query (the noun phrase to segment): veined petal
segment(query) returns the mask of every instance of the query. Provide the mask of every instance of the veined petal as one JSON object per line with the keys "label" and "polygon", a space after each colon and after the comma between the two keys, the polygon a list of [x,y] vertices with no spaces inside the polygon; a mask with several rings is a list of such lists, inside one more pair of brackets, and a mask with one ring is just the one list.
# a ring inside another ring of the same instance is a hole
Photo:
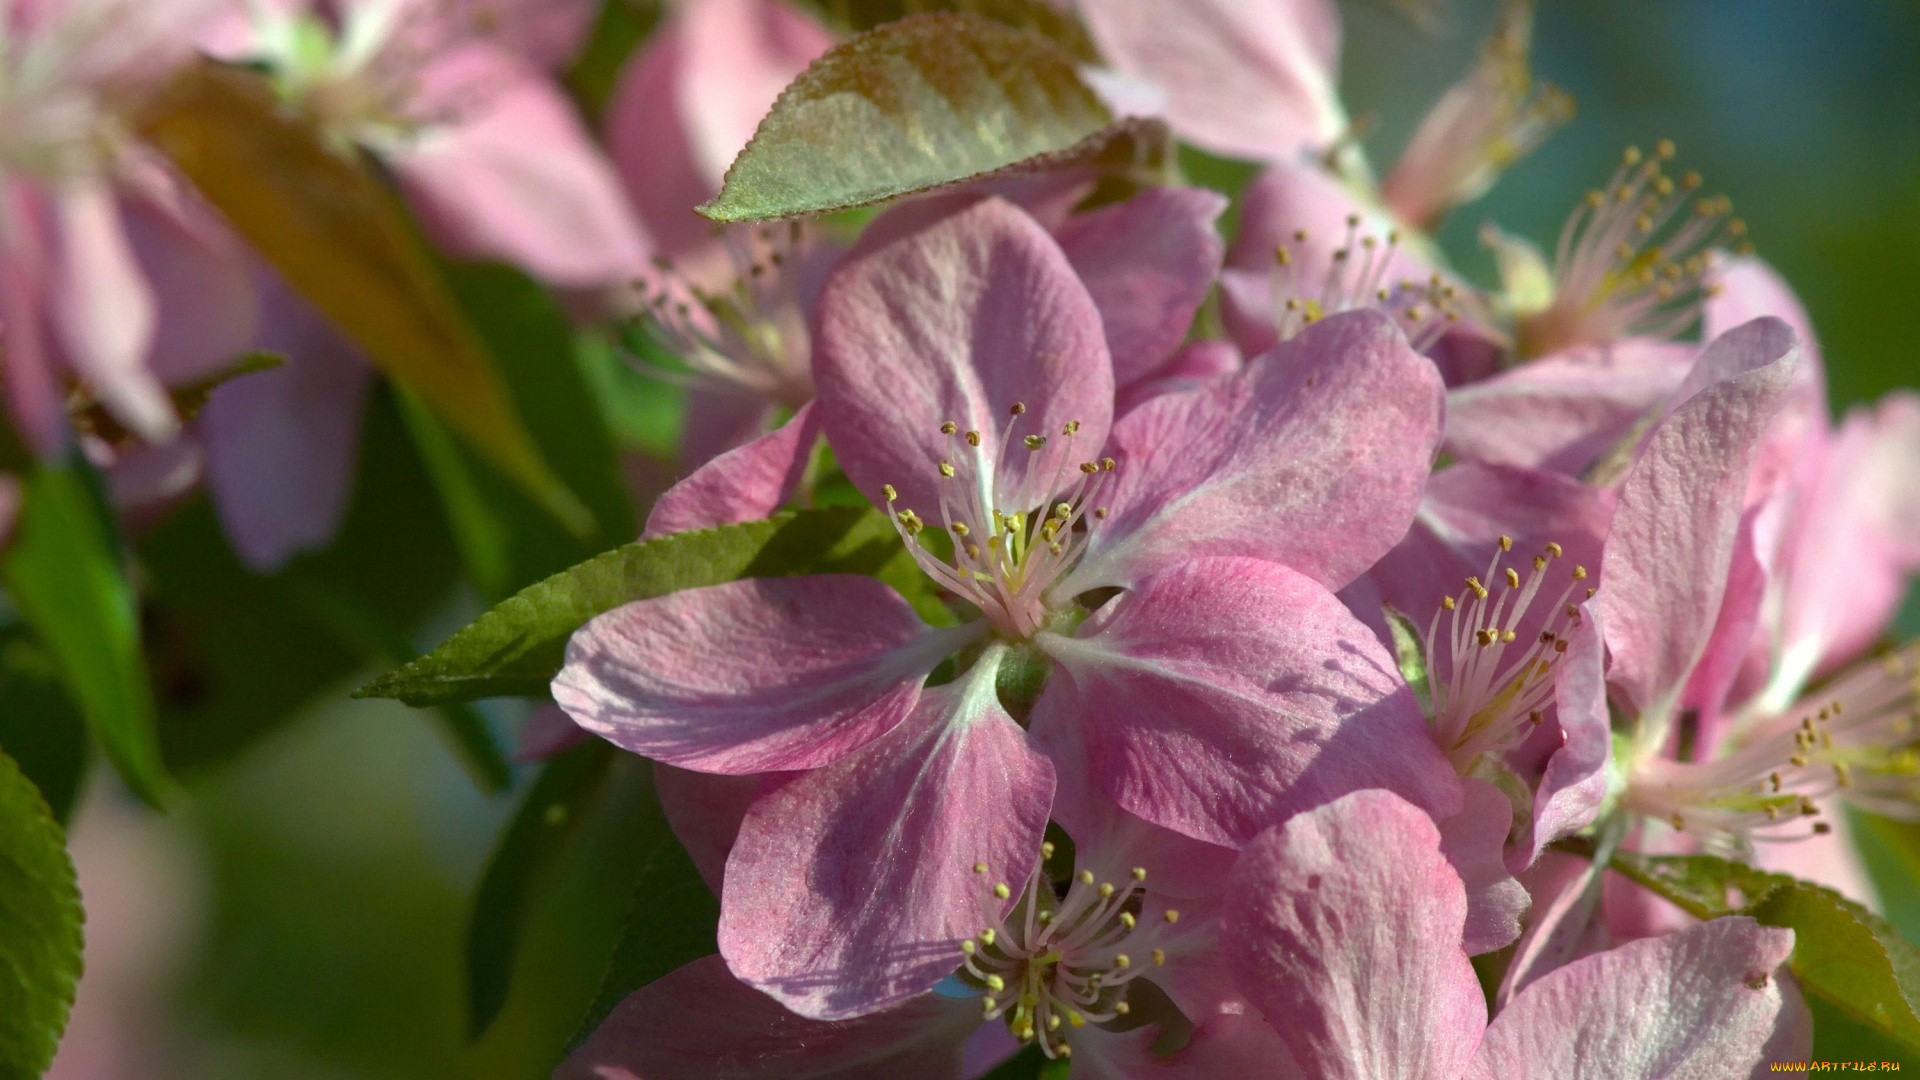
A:
{"label": "veined petal", "polygon": [[1513,805],[1505,794],[1491,784],[1468,776],[1462,780],[1465,804],[1460,812],[1440,822],[1441,850],[1462,880],[1468,902],[1462,948],[1470,955],[1492,952],[1517,940],[1522,931],[1521,921],[1531,902],[1526,890],[1510,873],[1503,860],[1503,848],[1513,821]]}
{"label": "veined petal", "polygon": [[1548,843],[1582,829],[1593,821],[1604,800],[1607,786],[1606,767],[1612,748],[1610,718],[1607,706],[1602,618],[1594,604],[1587,604],[1580,624],[1570,636],[1568,650],[1561,663],[1555,690],[1556,718],[1566,741],[1549,758],[1535,792],[1532,817],[1526,839],[1509,852],[1509,869],[1519,872],[1538,859]]}
{"label": "veined petal", "polygon": [[961,1045],[979,1022],[977,1004],[926,994],[887,1011],[854,1020],[827,1022],[803,1018],[735,978],[717,955],[687,964],[629,996],[554,1073],[554,1080],[884,1080],[908,1074],[926,1080],[961,1080]]}
{"label": "veined petal", "polygon": [[1199,556],[1244,556],[1284,563],[1331,590],[1341,589],[1396,545],[1413,520],[1439,437],[1445,393],[1432,363],[1412,351],[1389,318],[1374,312],[1354,312],[1317,323],[1232,376],[1219,378],[1189,392],[1168,394],[1141,405],[1116,424],[1112,442],[1120,462],[1111,487],[1101,493],[1111,515],[1092,529],[1086,558],[1057,591],[1066,596],[1103,585],[1131,586],[1164,567]]}
{"label": "veined petal", "polygon": [[1449,395],[1445,450],[1463,460],[1581,474],[1667,399],[1683,381],[1698,351],[1692,346],[1629,337],[1605,346],[1592,346],[1534,361],[1489,379],[1453,390]]}
{"label": "veined petal", "polygon": [[1330,1080],[1458,1080],[1472,1055],[1486,1020],[1485,997],[1460,942],[1468,904],[1460,878],[1440,851],[1440,834],[1426,813],[1386,791],[1358,791],[1267,831],[1244,852],[1230,884],[1223,934],[1224,953],[1247,993],[1309,1075]]}
{"label": "veined petal", "polygon": [[653,766],[654,787],[669,825],[709,887],[717,897],[722,891],[726,861],[738,837],[745,815],[759,796],[805,773],[781,773],[730,775],[696,772],[657,762]]}
{"label": "veined petal", "polygon": [[[946,421],[979,435],[977,476],[995,479],[991,508],[1026,513],[1051,495],[1057,479],[1098,454],[1112,418],[1113,375],[1098,310],[1057,244],[1034,220],[1004,200],[991,198],[877,246],[857,248],[827,281],[820,299],[813,371],[825,430],[844,470],[865,495],[880,504],[884,485],[896,487],[901,504],[937,524],[940,502],[937,463],[953,456],[954,438],[940,429]],[[1046,441],[1037,451],[1019,444],[1029,435]],[[1062,434],[1069,422],[1080,425],[1070,438]],[[995,460],[1003,443],[1009,445],[1006,460]]]}
{"label": "veined petal", "polygon": [[1650,726],[1642,731],[1647,746],[1663,743],[1670,713],[1707,644],[1721,607],[1756,448],[1791,384],[1798,353],[1790,331],[1779,319],[1757,319],[1715,340],[1698,363],[1720,375],[1684,401],[1650,433],[1645,449],[1625,481],[1607,542],[1598,601],[1612,658],[1610,678]]}
{"label": "veined petal", "polygon": [[1348,126],[1338,98],[1336,82],[1340,43],[1339,11],[1326,0],[1077,0],[1077,6],[1103,56],[1121,71],[1155,85],[1165,95],[1166,115],[1177,135],[1215,153],[1259,160],[1291,160],[1299,153],[1327,148]]}
{"label": "veined petal", "polygon": [[819,429],[812,401],[807,403],[781,428],[712,459],[663,494],[649,512],[642,540],[688,530],[761,519],[771,515],[792,498],[810,460]]}
{"label": "veined petal", "polygon": [[126,199],[122,205],[123,220],[146,281],[154,292],[157,318],[149,367],[163,381],[174,386],[203,379],[222,371],[244,352],[257,330],[259,313],[254,276],[254,260],[240,239],[194,194],[175,190],[171,207],[146,199]]}
{"label": "veined petal", "polygon": [[738,774],[819,767],[876,739],[907,717],[920,695],[921,682],[939,661],[979,633],[979,623],[939,631],[926,627],[897,593],[875,579],[854,574],[742,580],[630,603],[591,620],[568,643],[566,665],[553,681],[553,697],[584,728],[638,754],[699,771]]}
{"label": "veined petal", "polygon": [[1056,237],[1100,311],[1117,385],[1130,384],[1167,360],[1178,348],[1219,271],[1225,245],[1213,223],[1228,203],[1222,195],[1201,188],[1151,187],[1125,202],[1071,217],[1056,232]]}
{"label": "veined petal", "polygon": [[474,97],[470,102],[454,97],[457,121],[430,129],[419,144],[394,157],[391,163],[427,229],[456,256],[468,258],[498,258],[513,262],[547,283],[571,288],[621,284],[645,272],[650,247],[624,198],[619,180],[558,88],[548,77],[505,50],[470,44],[439,59],[421,76],[438,94]]}
{"label": "veined petal", "polygon": [[930,989],[961,964],[961,943],[1000,923],[1015,901],[996,895],[996,884],[1021,887],[1035,869],[1054,788],[1053,768],[1000,706],[994,688],[998,654],[991,650],[957,682],[926,690],[912,713],[897,728],[867,746],[761,797],[748,812],[727,864],[720,925],[720,947],[734,973],[802,1015],[834,1020],[876,1012]]}
{"label": "veined petal", "polygon": [[1094,782],[1125,809],[1156,824],[1210,843],[1239,847],[1277,819],[1364,787],[1392,789],[1443,817],[1458,811],[1461,798],[1456,776],[1434,744],[1415,700],[1385,647],[1326,589],[1285,566],[1250,559],[1208,558],[1178,564],[1110,603],[1071,638],[1044,633],[1037,643],[1060,664],[1034,712],[1035,737],[1052,746],[1051,727],[1078,726]]}
{"label": "veined petal", "polygon": [[1783,967],[1793,944],[1793,931],[1761,926],[1745,916],[1718,919],[1660,938],[1645,939],[1575,961],[1544,976],[1513,999],[1488,1028],[1465,1080],[1523,1077],[1562,1080],[1658,1080],[1679,1076],[1738,1077],[1765,1075],[1767,1061],[1804,1061],[1811,1046],[1811,1024],[1804,1004]]}

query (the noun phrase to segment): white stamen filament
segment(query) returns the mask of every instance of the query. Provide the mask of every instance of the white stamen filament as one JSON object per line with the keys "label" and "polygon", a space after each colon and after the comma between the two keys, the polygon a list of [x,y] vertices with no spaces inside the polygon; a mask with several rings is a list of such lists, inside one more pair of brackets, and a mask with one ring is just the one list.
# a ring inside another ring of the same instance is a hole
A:
{"label": "white stamen filament", "polygon": [[1331,254],[1325,274],[1316,287],[1304,269],[1307,234],[1303,229],[1292,234],[1292,248],[1284,242],[1275,248],[1275,264],[1269,276],[1275,324],[1281,340],[1289,340],[1310,325],[1333,314],[1373,307],[1397,319],[1416,351],[1429,347],[1460,314],[1455,306],[1457,291],[1436,274],[1426,283],[1406,280],[1390,286],[1386,277],[1400,243],[1397,231],[1388,231],[1384,240],[1361,231],[1361,217],[1349,214],[1345,242]]}
{"label": "white stamen filament", "polygon": [[[962,945],[961,981],[984,991],[983,1010],[986,1019],[1003,1018],[1018,1041],[1036,1041],[1048,1059],[1071,1056],[1070,1034],[1085,1025],[1108,1022],[1128,1013],[1127,984],[1165,961],[1162,939],[1165,929],[1177,922],[1179,912],[1169,909],[1143,927],[1140,917],[1146,872],[1136,867],[1122,882],[1100,882],[1090,870],[1077,873],[1065,894],[1057,898],[1042,869],[1035,872],[1020,900],[999,927],[986,930]],[[996,883],[991,890],[999,897],[1005,885]],[[985,864],[975,864],[975,873],[983,873]]]}
{"label": "white stamen filament", "polygon": [[659,287],[647,300],[652,319],[651,329],[662,345],[692,369],[691,375],[647,365],[647,374],[678,385],[714,384],[741,389],[796,407],[813,397],[809,343],[800,296],[797,268],[804,261],[812,239],[809,232],[796,220],[788,228],[730,229],[721,233],[735,273],[728,288],[711,293],[685,278],[668,260],[656,259]]}
{"label": "white stamen filament", "polygon": [[1533,568],[1523,584],[1515,569],[1500,571],[1501,555],[1511,550],[1511,539],[1502,537],[1483,582],[1469,577],[1458,602],[1449,596],[1435,613],[1427,631],[1426,646],[1430,665],[1440,655],[1442,614],[1450,614],[1445,642],[1449,666],[1445,679],[1431,673],[1434,736],[1457,769],[1465,771],[1478,756],[1507,751],[1526,739],[1554,694],[1553,673],[1581,616],[1572,599],[1587,577],[1584,567],[1574,567],[1541,632],[1520,643],[1518,628],[1546,582],[1550,565],[1563,554],[1558,544],[1549,544],[1533,561]]}

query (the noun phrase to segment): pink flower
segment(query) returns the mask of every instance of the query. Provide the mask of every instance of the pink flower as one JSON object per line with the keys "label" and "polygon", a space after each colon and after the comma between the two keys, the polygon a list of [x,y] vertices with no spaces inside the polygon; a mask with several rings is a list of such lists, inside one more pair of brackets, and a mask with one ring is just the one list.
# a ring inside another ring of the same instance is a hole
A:
{"label": "pink flower", "polygon": [[1244,851],[1228,888],[1221,946],[1243,989],[1288,1049],[1291,1060],[1279,1075],[1327,1077],[1485,1078],[1747,1076],[1771,1060],[1797,1060],[1811,1047],[1811,1024],[1804,1004],[1783,968],[1794,934],[1732,917],[1585,957],[1545,974],[1520,991],[1489,1023],[1481,986],[1460,942],[1467,915],[1466,889],[1441,852],[1441,837],[1425,813],[1386,792],[1362,791],[1298,816],[1264,834]]}
{"label": "pink flower", "polygon": [[0,111],[0,318],[9,328],[6,391],[11,412],[25,440],[42,457],[58,455],[69,442],[64,375],[71,374],[128,432],[149,443],[170,438],[180,425],[165,383],[193,381],[231,358],[247,334],[251,315],[242,272],[239,296],[219,295],[238,273],[232,242],[155,154],[129,134],[131,112],[191,56],[194,29],[215,11],[217,0],[70,0],[12,5],[5,15],[5,106]]}
{"label": "pink flower", "polygon": [[282,0],[250,7],[250,22],[225,25],[208,42],[222,56],[265,65],[282,96],[313,118],[338,144],[366,148],[390,165],[427,231],[450,253],[463,258],[496,258],[515,263],[551,285],[581,288],[623,283],[644,271],[650,243],[627,205],[615,173],[544,66],[564,61],[586,30],[593,6],[574,0],[553,4],[492,0]]}
{"label": "pink flower", "polygon": [[[1057,882],[1042,867],[1016,890],[983,862],[970,877],[981,911],[979,928],[943,958],[950,975],[936,990],[855,1020],[824,1021],[801,1018],[734,978],[717,957],[695,962],[630,996],[555,1076],[677,1078],[725,1074],[740,1077],[853,1076],[864,1066],[958,1078],[964,1059],[979,1069],[1021,1044],[1036,1043],[1048,1059],[1071,1058],[1076,1074],[1105,1077],[1202,1076],[1226,1061],[1269,1062],[1278,1046],[1270,1030],[1248,1019],[1218,947],[1218,912],[1233,853],[1149,826],[1063,775],[1062,807],[1075,843],[1075,862]],[[746,1049],[735,1039],[700,1041],[716,1017],[760,1036]],[[1179,1046],[1170,1055],[1149,1050],[1159,1040]],[[1045,843],[1040,855],[1052,861],[1055,846]]]}
{"label": "pink flower", "polygon": [[[867,1013],[932,986],[980,917],[967,868],[984,861],[1009,881],[1026,877],[1052,802],[1055,764],[1084,746],[1093,785],[1130,812],[1199,841],[1236,846],[1282,815],[1363,786],[1389,786],[1445,816],[1459,807],[1459,790],[1385,649],[1333,596],[1402,535],[1424,482],[1439,421],[1439,379],[1387,321],[1367,312],[1326,321],[1232,376],[1150,401],[1113,423],[1113,376],[1099,311],[1060,248],[1030,217],[990,198],[947,217],[897,230],[883,219],[828,283],[820,305],[815,362],[819,420],[846,473],[868,497],[888,505],[922,569],[977,617],[953,627],[926,626],[887,585],[861,577],[757,579],[679,593],[608,612],[575,634],[554,697],[584,727],[628,749],[683,768],[722,774],[802,771],[752,804],[727,861],[720,944],[734,973],[804,1014],[827,1019]],[[952,540],[951,562],[920,540],[930,521]],[[922,688],[929,671],[958,653],[954,681]],[[1032,740],[1002,704],[1002,694],[1031,716]],[[1077,597],[1111,598],[1090,613]]]}

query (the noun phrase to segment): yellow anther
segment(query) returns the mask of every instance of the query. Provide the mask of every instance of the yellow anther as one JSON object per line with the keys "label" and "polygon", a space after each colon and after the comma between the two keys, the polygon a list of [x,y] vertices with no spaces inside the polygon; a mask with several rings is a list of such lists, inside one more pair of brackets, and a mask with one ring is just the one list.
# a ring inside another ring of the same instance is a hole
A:
{"label": "yellow anther", "polygon": [[1098,466],[1091,462],[1084,462],[1079,465],[1079,469],[1083,474],[1090,475],[1096,474],[1100,471]]}
{"label": "yellow anther", "polygon": [[1157,966],[1164,966],[1166,955],[1163,949],[1154,949],[1152,952],[1153,963]]}
{"label": "yellow anther", "polygon": [[1130,870],[1130,875],[1134,881],[1138,882],[1143,881],[1147,875],[1147,870],[1143,867],[1135,867]]}
{"label": "yellow anther", "polygon": [[1685,824],[1683,817],[1678,813],[1674,813],[1670,820],[1670,824],[1675,831],[1684,831]]}
{"label": "yellow anther", "polygon": [[991,1017],[997,1007],[997,1000],[989,996],[982,999],[983,1015]]}
{"label": "yellow anther", "polygon": [[1057,1014],[1050,1014],[1047,1021],[1047,1026],[1050,1031],[1057,1031],[1062,1024],[1062,1018]]}
{"label": "yellow anther", "polygon": [[964,437],[969,446],[976,447],[981,446],[981,436],[978,431],[970,430],[966,432]]}
{"label": "yellow anther", "polygon": [[1040,846],[1040,852],[1043,859],[1052,857],[1056,849],[1052,841],[1044,841]]}
{"label": "yellow anther", "polygon": [[1068,1011],[1067,1018],[1070,1027],[1079,1028],[1084,1026],[1086,1022],[1085,1017],[1076,1011]]}
{"label": "yellow anther", "polygon": [[1572,573],[1572,578],[1577,581],[1586,579],[1588,575],[1584,566],[1576,565]]}
{"label": "yellow anther", "polygon": [[995,896],[1003,900],[1010,897],[1010,889],[1007,883],[1000,882],[995,884],[992,890]]}
{"label": "yellow anther", "polygon": [[1781,789],[1782,780],[1780,775],[1777,771],[1769,774],[1769,779],[1772,791],[1778,793]]}
{"label": "yellow anther", "polygon": [[1119,917],[1121,924],[1129,929],[1133,929],[1136,924],[1136,918],[1130,913],[1122,912]]}
{"label": "yellow anther", "polygon": [[1274,257],[1277,265],[1284,267],[1290,265],[1291,261],[1291,257],[1287,248],[1283,245],[1276,244],[1274,252]]}
{"label": "yellow anther", "polygon": [[969,527],[963,522],[957,522],[952,524],[951,528],[954,534],[965,539],[970,533]]}
{"label": "yellow anther", "polygon": [[1047,441],[1044,436],[1036,435],[1028,435],[1023,441],[1027,448],[1031,451],[1037,451],[1044,447]]}
{"label": "yellow anther", "polygon": [[1063,1043],[1055,1049],[1056,1055],[1061,1058],[1071,1058],[1071,1046]]}
{"label": "yellow anther", "polygon": [[988,872],[989,867],[984,861],[975,863],[973,869],[974,873],[983,875]]}
{"label": "yellow anther", "polygon": [[1014,402],[1009,408],[1009,412],[1011,416],[1018,416],[1023,415],[1027,408],[1023,402]]}
{"label": "yellow anther", "polygon": [[1515,630],[1507,629],[1500,632],[1500,640],[1504,643],[1511,643],[1515,641],[1517,636]]}
{"label": "yellow anther", "polygon": [[986,983],[989,988],[996,993],[1003,991],[1005,987],[1005,980],[999,975],[996,974],[987,976]]}
{"label": "yellow anther", "polygon": [[1163,919],[1166,923],[1173,924],[1178,922],[1180,917],[1180,912],[1175,909],[1167,909],[1163,914]]}
{"label": "yellow anther", "polygon": [[1520,579],[1517,572],[1514,568],[1510,567],[1504,571],[1505,578],[1510,588],[1518,588],[1520,584]]}
{"label": "yellow anther", "polygon": [[1109,514],[1109,510],[1105,507],[1098,507],[1094,512],[1094,517],[1099,520],[1105,520]]}
{"label": "yellow anther", "polygon": [[1124,1001],[1116,1003],[1113,1007],[1115,1014],[1121,1016],[1128,1015],[1130,1008],[1129,1004]]}
{"label": "yellow anther", "polygon": [[897,490],[890,484],[884,484],[882,489],[884,498],[889,503],[895,501],[898,497]]}
{"label": "yellow anther", "polygon": [[1547,564],[1547,559],[1543,556],[1534,556],[1532,561],[1533,567],[1536,571],[1544,569]]}
{"label": "yellow anther", "polygon": [[1662,160],[1670,160],[1675,156],[1676,148],[1672,140],[1668,139],[1661,139],[1656,146],[1656,155]]}
{"label": "yellow anther", "polygon": [[984,944],[990,946],[994,944],[996,937],[995,929],[989,928],[980,932],[978,939]]}
{"label": "yellow anther", "polygon": [[1637,146],[1628,146],[1623,153],[1623,163],[1628,166],[1638,165],[1641,160],[1642,154]]}
{"label": "yellow anther", "polygon": [[1063,427],[1062,432],[1064,436],[1072,436],[1076,434],[1080,428],[1081,422],[1077,420],[1073,420],[1066,423]]}
{"label": "yellow anther", "polygon": [[1080,880],[1084,884],[1090,885],[1094,883],[1095,878],[1093,874],[1090,870],[1082,870],[1079,875]]}
{"label": "yellow anther", "polygon": [[1449,611],[1455,610],[1457,605],[1452,597],[1448,596],[1444,596],[1441,602],[1442,609]]}
{"label": "yellow anther", "polygon": [[1808,763],[1809,759],[1805,756],[1801,754],[1796,754],[1789,757],[1790,764],[1796,767],[1803,767]]}
{"label": "yellow anther", "polygon": [[941,460],[938,464],[938,469],[941,475],[945,478],[952,478],[955,474],[955,467],[949,462]]}
{"label": "yellow anther", "polygon": [[1053,509],[1053,516],[1063,521],[1069,518],[1072,512],[1072,508],[1067,502],[1058,502]]}
{"label": "yellow anther", "polygon": [[1511,550],[1513,541],[1510,536],[1505,535],[1501,535],[1498,540],[1500,547],[1503,552]]}
{"label": "yellow anther", "polygon": [[1126,969],[1130,967],[1130,958],[1126,953],[1116,954],[1114,960],[1115,966],[1120,969]]}
{"label": "yellow anther", "polygon": [[1843,762],[1835,762],[1833,767],[1838,786],[1844,789],[1853,787],[1852,779],[1847,765]]}
{"label": "yellow anther", "polygon": [[1105,882],[1099,886],[1098,893],[1102,899],[1110,898],[1116,889],[1113,884],[1109,882]]}
{"label": "yellow anther", "polygon": [[960,948],[963,953],[970,956],[976,953],[977,947],[974,941],[968,939],[961,943]]}
{"label": "yellow anther", "polygon": [[1102,470],[1110,472],[1113,471],[1117,464],[1114,458],[1110,457],[1103,457],[1100,463]]}
{"label": "yellow anther", "polygon": [[1475,636],[1478,643],[1484,647],[1493,644],[1496,638],[1495,631],[1489,628],[1483,628],[1475,631]]}
{"label": "yellow anther", "polygon": [[1814,823],[1812,828],[1815,835],[1828,835],[1831,831],[1831,825],[1824,821]]}
{"label": "yellow anther", "polygon": [[940,427],[941,434],[952,435],[958,430],[955,422],[950,420],[942,423]]}

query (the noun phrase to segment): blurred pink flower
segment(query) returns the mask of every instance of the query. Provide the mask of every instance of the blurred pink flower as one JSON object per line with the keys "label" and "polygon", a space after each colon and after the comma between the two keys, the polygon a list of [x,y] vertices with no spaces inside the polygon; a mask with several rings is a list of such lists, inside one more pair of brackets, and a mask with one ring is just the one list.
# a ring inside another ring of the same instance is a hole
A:
{"label": "blurred pink flower", "polygon": [[[1000,705],[996,679],[1054,669],[1031,717],[1039,747],[1085,746],[1095,786],[1132,813],[1201,841],[1237,845],[1282,814],[1362,786],[1391,786],[1444,815],[1459,808],[1459,785],[1431,742],[1388,653],[1332,596],[1405,532],[1439,431],[1439,379],[1384,319],[1361,313],[1318,326],[1232,377],[1149,401],[1112,426],[1114,459],[1088,460],[1108,440],[1114,381],[1099,311],[1058,245],[1027,215],[990,198],[943,218],[877,222],[822,295],[815,366],[820,423],[853,483],[890,508],[922,569],[983,616],[955,627],[927,627],[889,587],[866,577],[752,579],[636,603],[597,618],[575,635],[554,696],[582,726],[636,752],[687,769],[728,775],[803,770],[753,803],[727,862],[720,942],[734,973],[805,1014],[827,1019],[867,1013],[917,993],[945,973],[943,955],[980,916],[962,868],[981,861],[1022,878],[1052,803],[1054,768]],[[939,513],[955,544],[950,564],[918,542],[926,521],[905,505]],[[956,681],[921,691],[928,672],[959,650],[974,663]],[[1094,589],[1123,591],[1085,622],[1075,598]]]}

